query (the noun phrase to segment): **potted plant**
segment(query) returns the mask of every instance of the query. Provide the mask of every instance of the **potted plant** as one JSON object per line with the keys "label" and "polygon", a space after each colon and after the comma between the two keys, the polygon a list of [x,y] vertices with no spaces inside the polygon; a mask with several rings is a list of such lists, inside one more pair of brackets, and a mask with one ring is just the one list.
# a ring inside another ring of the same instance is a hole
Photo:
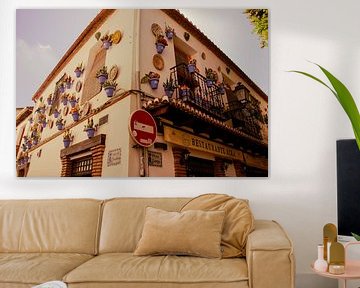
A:
{"label": "potted plant", "polygon": [[112,39],[111,35],[105,34],[100,40],[103,42],[102,47],[107,50],[108,49],[109,49],[112,44]]}
{"label": "potted plant", "polygon": [[47,100],[47,104],[50,105],[52,105],[53,101],[53,99],[52,94],[49,94],[49,95],[46,100]]}
{"label": "potted plant", "polygon": [[53,113],[55,118],[57,119],[59,117],[60,113],[60,112],[56,107]]}
{"label": "potted plant", "polygon": [[172,97],[174,91],[177,87],[174,81],[170,75],[170,79],[167,78],[165,83],[164,81],[163,84],[163,85],[166,96],[171,97]]}
{"label": "potted plant", "polygon": [[89,118],[86,125],[84,127],[84,131],[86,132],[89,139],[93,137],[94,137],[95,132],[97,128],[97,125],[94,125],[94,122],[92,118]]}
{"label": "potted plant", "polygon": [[33,122],[33,117],[30,117],[28,120],[31,125]]}
{"label": "potted plant", "polygon": [[188,64],[188,69],[189,73],[194,73],[196,70],[196,61],[197,63],[196,59],[190,59],[189,63]]}
{"label": "potted plant", "polygon": [[76,95],[74,92],[72,95],[68,97],[69,102],[72,108],[74,108],[77,103],[78,103],[78,98],[77,100]]}
{"label": "potted plant", "polygon": [[58,87],[57,87],[60,93],[64,93],[65,91],[65,86],[63,82],[62,82],[58,84]]}
{"label": "potted plant", "polygon": [[225,84],[224,83],[220,83],[218,86],[218,90],[220,94],[225,94]]}
{"label": "potted plant", "polygon": [[80,78],[84,70],[83,63],[79,64],[81,65],[76,66],[76,67],[74,71],[75,74],[77,78]]}
{"label": "potted plant", "polygon": [[147,75],[146,73],[145,76],[141,79],[141,83],[146,83],[147,81],[150,85],[152,89],[156,89],[158,88],[159,78],[160,80],[160,75],[158,73],[150,71]]}
{"label": "potted plant", "polygon": [[63,130],[65,123],[65,122],[62,118],[63,117],[58,118],[56,121],[56,125],[58,130]]}
{"label": "potted plant", "polygon": [[156,39],[156,42],[155,42],[157,53],[160,54],[162,53],[166,46],[168,46],[167,42],[163,35],[158,35]]}
{"label": "potted plant", "polygon": [[206,82],[207,87],[210,88],[215,84],[216,79],[216,75],[214,71],[210,68],[205,68]]}
{"label": "potted plant", "polygon": [[72,135],[70,130],[66,129],[64,132],[63,137],[64,148],[68,148],[73,139],[73,135]]}
{"label": "potted plant", "polygon": [[165,34],[167,38],[167,39],[171,40],[176,34],[175,33],[174,28],[172,28],[166,24],[165,25]]}
{"label": "potted plant", "polygon": [[185,84],[184,84],[180,86],[180,95],[185,102],[188,98],[189,96],[190,98],[190,88]]}
{"label": "potted plant", "polygon": [[61,101],[64,106],[66,106],[68,102],[68,97],[69,95],[68,94],[64,94],[63,96],[62,94]]}
{"label": "potted plant", "polygon": [[38,120],[37,122],[44,128],[45,128],[47,123],[46,120],[46,116],[43,114],[39,114]]}
{"label": "potted plant", "polygon": [[65,78],[64,82],[66,86],[67,89],[70,89],[74,81],[71,76],[69,76]]}
{"label": "potted plant", "polygon": [[101,85],[108,79],[108,75],[107,68],[108,67],[104,66],[96,73],[96,77]]}
{"label": "potted plant", "polygon": [[117,84],[116,81],[108,80],[103,83],[103,87],[108,97],[112,97],[116,88]]}
{"label": "potted plant", "polygon": [[71,108],[70,114],[72,115],[74,121],[77,122],[79,120],[80,114],[79,110],[80,110],[78,105],[75,105],[77,106]]}
{"label": "potted plant", "polygon": [[27,149],[27,146],[23,143],[21,146],[22,151],[24,151],[24,153]]}

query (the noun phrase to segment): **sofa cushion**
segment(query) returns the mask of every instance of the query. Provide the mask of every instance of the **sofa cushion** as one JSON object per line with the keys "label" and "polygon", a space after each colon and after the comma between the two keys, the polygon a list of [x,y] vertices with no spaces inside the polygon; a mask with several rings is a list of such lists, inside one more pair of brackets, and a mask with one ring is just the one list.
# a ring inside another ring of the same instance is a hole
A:
{"label": "sofa cushion", "polygon": [[147,206],[144,226],[141,238],[133,255],[141,256],[148,255],[189,255],[212,258],[221,258],[221,248],[220,250],[221,235],[225,213],[224,211],[209,211],[193,210],[182,212],[170,212],[150,207]]}
{"label": "sofa cushion", "polygon": [[[146,284],[157,283],[194,283],[227,283],[247,281],[248,277],[247,265],[245,260],[240,258],[226,259],[212,259],[196,257],[182,256],[134,256],[130,253],[111,253],[98,256],[78,267],[64,277],[64,281],[71,284],[76,283],[97,283],[101,282],[116,283],[142,283]],[[150,287],[145,285],[144,287]]]}
{"label": "sofa cushion", "polygon": [[248,204],[248,200],[240,200],[228,195],[220,194],[203,194],[191,200],[182,207],[181,211],[196,210],[224,210],[226,213],[222,235],[221,245],[223,250],[223,258],[238,257],[246,256],[246,243],[248,234],[254,229],[254,218]]}
{"label": "sofa cushion", "polygon": [[3,283],[30,284],[39,284],[53,280],[61,280],[63,276],[72,270],[93,257],[93,256],[85,254],[59,253],[0,253],[0,287]]}
{"label": "sofa cushion", "polygon": [[99,253],[133,252],[141,236],[143,226],[146,207],[150,206],[152,207],[169,211],[179,211],[184,204],[189,201],[189,198],[118,198],[105,201],[103,211],[99,249]]}
{"label": "sofa cushion", "polygon": [[0,252],[24,252],[31,253],[46,252],[95,254],[97,250],[98,234],[102,201],[87,199],[66,199],[62,200],[0,200]]}

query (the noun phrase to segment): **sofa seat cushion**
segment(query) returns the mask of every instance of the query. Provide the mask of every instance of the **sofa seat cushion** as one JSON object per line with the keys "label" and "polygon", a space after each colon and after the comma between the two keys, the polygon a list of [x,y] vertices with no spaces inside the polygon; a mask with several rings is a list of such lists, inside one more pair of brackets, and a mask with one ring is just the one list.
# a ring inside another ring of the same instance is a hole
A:
{"label": "sofa seat cushion", "polygon": [[148,283],[190,283],[224,283],[244,282],[247,288],[248,276],[247,265],[244,259],[237,258],[231,259],[210,259],[197,257],[183,256],[135,256],[131,253],[111,253],[98,256],[78,267],[64,277],[64,281],[70,284],[81,283],[99,283],[103,282],[114,283],[137,283],[139,288],[142,282],[145,288]]}
{"label": "sofa seat cushion", "polygon": [[85,254],[59,253],[0,253],[0,286],[5,283],[30,284],[38,284],[54,280],[62,280],[63,276],[78,266],[92,258],[93,256]]}

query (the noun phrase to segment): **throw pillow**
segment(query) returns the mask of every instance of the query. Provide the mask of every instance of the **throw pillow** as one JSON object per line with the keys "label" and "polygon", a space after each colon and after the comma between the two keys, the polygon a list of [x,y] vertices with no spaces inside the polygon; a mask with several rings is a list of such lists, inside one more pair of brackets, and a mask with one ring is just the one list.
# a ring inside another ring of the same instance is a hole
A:
{"label": "throw pillow", "polygon": [[141,237],[133,254],[138,256],[151,255],[189,255],[210,258],[221,258],[221,249],[220,244],[225,212],[223,211],[197,211],[191,210],[183,212],[170,212],[150,207],[146,208],[145,220]]}
{"label": "throw pillow", "polygon": [[201,210],[214,211],[221,210],[225,211],[225,215],[224,226],[222,234],[221,246],[223,251],[222,256],[223,258],[242,257],[246,255],[246,243],[248,234],[254,230],[254,218],[248,204],[248,200],[240,200],[228,195],[220,194],[203,194],[191,200],[182,207],[181,211],[196,210]]}

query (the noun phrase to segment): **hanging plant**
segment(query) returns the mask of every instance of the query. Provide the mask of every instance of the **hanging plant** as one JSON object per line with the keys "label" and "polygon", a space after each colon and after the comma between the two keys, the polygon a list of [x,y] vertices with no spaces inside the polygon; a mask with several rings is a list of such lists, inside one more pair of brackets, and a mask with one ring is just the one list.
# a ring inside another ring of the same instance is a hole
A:
{"label": "hanging plant", "polygon": [[97,130],[98,124],[94,125],[94,122],[92,118],[89,118],[86,125],[84,126],[84,130],[87,134],[87,136],[89,139],[93,137],[94,137],[95,131]]}
{"label": "hanging plant", "polygon": [[75,74],[77,78],[80,78],[84,70],[83,63],[82,63],[76,67],[74,71]]}
{"label": "hanging plant", "polygon": [[71,142],[72,142],[74,137],[71,132],[71,131],[67,129],[67,131],[66,129],[63,135],[63,138],[64,148],[68,148],[69,147]]}
{"label": "hanging plant", "polygon": [[106,34],[102,37],[101,38],[102,43],[103,41],[102,47],[107,50],[108,49],[111,47],[112,43],[112,36],[107,34]]}
{"label": "hanging plant", "polygon": [[65,86],[63,82],[62,82],[58,84],[58,90],[60,93],[64,93],[65,91]]}
{"label": "hanging plant", "polygon": [[188,100],[188,97],[190,97],[190,88],[185,84],[184,84],[180,86],[180,96],[181,96],[183,101],[184,101]]}
{"label": "hanging plant", "polygon": [[172,97],[172,96],[174,92],[177,87],[177,86],[174,81],[172,77],[170,75],[170,79],[167,78],[165,82],[163,82],[164,91],[166,95],[166,96],[171,97]]}
{"label": "hanging plant", "polygon": [[214,85],[217,77],[216,78],[216,73],[213,69],[209,68],[205,68],[206,82],[207,87],[210,88]]}
{"label": "hanging plant", "polygon": [[147,75],[146,73],[145,76],[141,79],[141,83],[149,83],[152,89],[156,89],[158,88],[159,78],[160,80],[160,75],[158,73],[150,71]]}
{"label": "hanging plant", "polygon": [[113,95],[117,85],[116,81],[108,80],[104,82],[103,87],[108,97],[112,97]]}
{"label": "hanging plant", "polygon": [[105,82],[108,78],[107,66],[103,66],[96,74],[96,77],[101,85]]}
{"label": "hanging plant", "polygon": [[58,116],[59,118],[60,112],[56,107],[53,113],[54,114],[54,118],[56,118],[57,120]]}
{"label": "hanging plant", "polygon": [[197,61],[196,59],[192,59],[190,58],[188,65],[188,69],[189,73],[194,73],[197,69],[196,65]]}
{"label": "hanging plant", "polygon": [[78,105],[74,106],[76,107],[71,108],[70,114],[72,115],[73,119],[75,122],[79,121],[80,116],[80,112],[79,112],[80,110]]}
{"label": "hanging plant", "polygon": [[68,97],[69,102],[72,108],[74,108],[77,103],[78,103],[79,99],[76,98],[76,94],[74,92],[72,95]]}
{"label": "hanging plant", "polygon": [[63,120],[62,117],[58,118],[56,121],[56,125],[58,130],[63,130],[66,121]]}
{"label": "hanging plant", "polygon": [[63,96],[62,94],[61,101],[64,106],[67,106],[68,101],[68,97],[69,95],[68,94],[64,94]]}
{"label": "hanging plant", "polygon": [[158,35],[155,43],[157,52],[158,54],[162,54],[162,53],[166,46],[168,46],[168,44],[166,40],[163,35]]}
{"label": "hanging plant", "polygon": [[70,89],[74,81],[71,76],[69,76],[65,78],[64,82],[66,86],[67,89]]}
{"label": "hanging plant", "polygon": [[165,23],[165,34],[168,40],[169,38],[169,40],[174,39],[172,38],[176,35],[174,29],[175,28],[172,28]]}
{"label": "hanging plant", "polygon": [[47,100],[47,104],[50,105],[52,105],[53,101],[53,99],[52,94],[49,94],[49,95],[46,100]]}

